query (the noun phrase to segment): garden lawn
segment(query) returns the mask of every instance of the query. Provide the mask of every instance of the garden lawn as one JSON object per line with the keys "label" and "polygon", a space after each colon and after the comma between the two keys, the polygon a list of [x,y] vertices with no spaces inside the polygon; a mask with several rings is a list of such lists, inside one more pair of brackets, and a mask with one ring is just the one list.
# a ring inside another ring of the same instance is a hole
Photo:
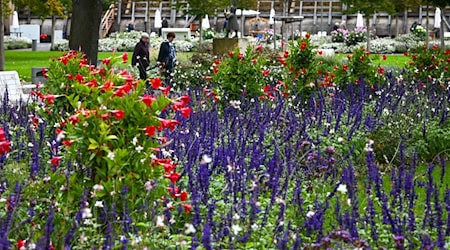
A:
{"label": "garden lawn", "polygon": [[[379,64],[385,66],[389,66],[393,67],[402,68],[408,63],[409,59],[409,57],[407,57],[402,54],[394,54],[386,55],[386,60],[383,60],[381,56],[377,54],[375,56],[375,54],[371,56],[377,58],[374,62],[375,64]],[[348,54],[337,54],[336,57],[340,59],[342,59],[346,58]]]}
{"label": "garden lawn", "polygon": [[[5,52],[5,70],[10,71],[17,71],[21,80],[27,82],[31,82],[31,69],[34,67],[48,67],[50,59],[60,56],[64,52],[56,51],[14,51],[10,50]],[[192,55],[192,53],[178,53],[178,60],[182,63],[188,60]],[[107,58],[113,54],[110,52],[99,52],[98,57],[100,59]],[[154,62],[156,61],[157,51],[151,51],[151,61]],[[131,57],[132,52],[128,52]],[[123,52],[117,52],[120,54]]]}

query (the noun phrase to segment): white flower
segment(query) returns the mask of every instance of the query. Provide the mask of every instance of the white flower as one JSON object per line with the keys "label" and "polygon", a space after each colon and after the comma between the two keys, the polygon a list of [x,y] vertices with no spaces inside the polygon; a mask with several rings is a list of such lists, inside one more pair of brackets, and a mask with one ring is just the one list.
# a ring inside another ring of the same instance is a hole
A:
{"label": "white flower", "polygon": [[104,187],[102,185],[96,184],[93,186],[93,190],[96,191],[100,191],[104,190]]}
{"label": "white flower", "polygon": [[153,188],[153,186],[151,182],[149,181],[147,181],[144,185],[146,190],[148,191],[146,192],[150,192]]}
{"label": "white flower", "polygon": [[84,219],[87,218],[91,218],[92,216],[91,209],[86,207],[86,208],[81,209],[82,214],[82,218]]}
{"label": "white flower", "polygon": [[60,128],[60,123],[55,123],[53,127],[56,128]]}
{"label": "white flower", "polygon": [[315,212],[313,211],[308,211],[306,215],[309,219],[310,218],[314,216],[315,214]]}
{"label": "white flower", "polygon": [[103,202],[101,201],[96,201],[94,205],[96,207],[98,207],[103,208],[104,206],[103,207]]}
{"label": "white flower", "polygon": [[157,216],[156,225],[156,227],[160,227],[161,228],[165,226],[164,223],[164,216]]}
{"label": "white flower", "polygon": [[240,218],[239,213],[238,215],[237,213],[233,215],[233,219],[235,220],[239,220]]}
{"label": "white flower", "polygon": [[242,232],[242,229],[239,225],[235,224],[233,224],[231,228],[234,234],[237,235],[241,230]]}
{"label": "white flower", "polygon": [[187,235],[191,234],[196,233],[196,229],[195,228],[192,224],[188,223],[186,223],[185,226],[186,227],[185,234]]}
{"label": "white flower", "polygon": [[31,250],[37,249],[36,248],[36,244],[35,243],[31,243],[28,245],[28,249]]}
{"label": "white flower", "polygon": [[80,237],[80,242],[84,243],[85,242],[87,241],[87,238],[83,232],[82,235]]}
{"label": "white flower", "polygon": [[207,164],[212,162],[212,158],[205,154],[205,155],[202,156],[202,159],[200,164]]}
{"label": "white flower", "polygon": [[64,137],[65,139],[65,136],[64,131],[63,131],[59,133],[58,132],[56,140],[59,142],[60,140],[61,142]]}
{"label": "white flower", "polygon": [[254,224],[251,225],[252,230],[256,231],[257,230],[261,227],[258,226],[260,225]]}
{"label": "white flower", "polygon": [[107,156],[109,159],[113,161],[115,156],[114,152],[109,152]]}
{"label": "white flower", "polygon": [[344,142],[344,138],[340,137],[337,139],[339,143],[340,143]]}
{"label": "white flower", "polygon": [[137,145],[138,141],[137,137],[135,137],[132,139],[132,143],[135,147]]}
{"label": "white flower", "polygon": [[48,182],[49,182],[51,178],[48,176],[47,176],[43,178],[43,181],[47,183]]}
{"label": "white flower", "polygon": [[135,150],[139,153],[144,149],[141,145],[140,145],[136,147]]}
{"label": "white flower", "polygon": [[338,189],[337,187],[337,191],[343,194],[346,194],[348,190],[347,189],[346,185],[344,184],[339,184]]}

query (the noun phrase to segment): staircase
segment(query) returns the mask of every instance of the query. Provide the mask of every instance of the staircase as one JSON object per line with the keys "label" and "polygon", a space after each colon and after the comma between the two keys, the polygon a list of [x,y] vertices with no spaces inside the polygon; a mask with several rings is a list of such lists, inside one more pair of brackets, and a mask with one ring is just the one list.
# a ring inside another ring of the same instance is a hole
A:
{"label": "staircase", "polygon": [[114,4],[111,4],[109,8],[104,14],[101,21],[100,28],[100,38],[106,37],[109,32],[114,24],[115,21],[116,9]]}

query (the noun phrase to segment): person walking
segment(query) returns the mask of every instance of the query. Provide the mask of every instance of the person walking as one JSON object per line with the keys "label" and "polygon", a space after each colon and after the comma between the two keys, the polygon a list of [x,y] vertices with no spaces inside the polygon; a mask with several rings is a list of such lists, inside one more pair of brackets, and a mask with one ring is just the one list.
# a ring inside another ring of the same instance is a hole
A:
{"label": "person walking", "polygon": [[139,76],[141,80],[146,80],[147,78],[147,73],[146,71],[150,63],[149,62],[150,58],[149,49],[149,34],[144,32],[141,35],[140,41],[136,44],[133,52],[132,59],[132,65],[137,67],[139,71]]}
{"label": "person walking", "polygon": [[238,37],[238,33],[239,27],[236,14],[236,9],[233,5],[230,9],[230,12],[227,17],[228,20],[227,25],[227,31],[226,36],[228,39],[230,31],[234,31],[235,33],[234,39]]}
{"label": "person walking", "polygon": [[168,84],[170,84],[172,76],[173,70],[177,63],[176,52],[173,42],[175,38],[175,33],[170,31],[167,35],[167,39],[164,40],[161,44],[158,56],[157,63],[157,64],[163,72],[165,76],[166,82]]}

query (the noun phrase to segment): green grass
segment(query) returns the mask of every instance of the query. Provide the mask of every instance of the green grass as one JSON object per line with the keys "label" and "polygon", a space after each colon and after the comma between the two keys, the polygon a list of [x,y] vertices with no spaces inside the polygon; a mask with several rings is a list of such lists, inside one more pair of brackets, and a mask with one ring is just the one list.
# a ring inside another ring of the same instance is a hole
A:
{"label": "green grass", "polygon": [[[10,50],[5,52],[5,70],[10,71],[17,71],[22,81],[31,82],[31,70],[34,66],[40,68],[49,66],[49,61],[53,58],[61,56],[64,52],[52,51],[16,51]],[[189,52],[190,53],[178,53],[178,60],[181,62],[186,62],[192,57],[193,53]],[[113,52],[99,52],[98,57],[100,59],[106,58],[111,56]],[[155,62],[157,55],[157,51],[151,51],[151,62]],[[131,58],[132,52],[128,52]],[[119,51],[116,55],[121,54]]]}
{"label": "green grass", "polygon": [[[34,67],[44,67],[49,66],[49,60],[62,55],[62,52],[54,51],[15,51],[11,50],[5,52],[5,70],[12,70],[17,71],[21,79],[24,81],[31,82],[31,69]],[[387,55],[387,60],[380,59],[374,62],[381,65],[390,66],[401,68],[408,62],[408,57],[401,55]],[[182,63],[187,63],[194,53],[192,51],[187,53],[178,53],[178,60]],[[98,56],[99,59],[110,57],[113,53],[109,52],[100,52]],[[151,60],[153,63],[156,59],[157,51],[151,51]],[[342,59],[346,58],[347,54],[338,54],[335,58]]]}

